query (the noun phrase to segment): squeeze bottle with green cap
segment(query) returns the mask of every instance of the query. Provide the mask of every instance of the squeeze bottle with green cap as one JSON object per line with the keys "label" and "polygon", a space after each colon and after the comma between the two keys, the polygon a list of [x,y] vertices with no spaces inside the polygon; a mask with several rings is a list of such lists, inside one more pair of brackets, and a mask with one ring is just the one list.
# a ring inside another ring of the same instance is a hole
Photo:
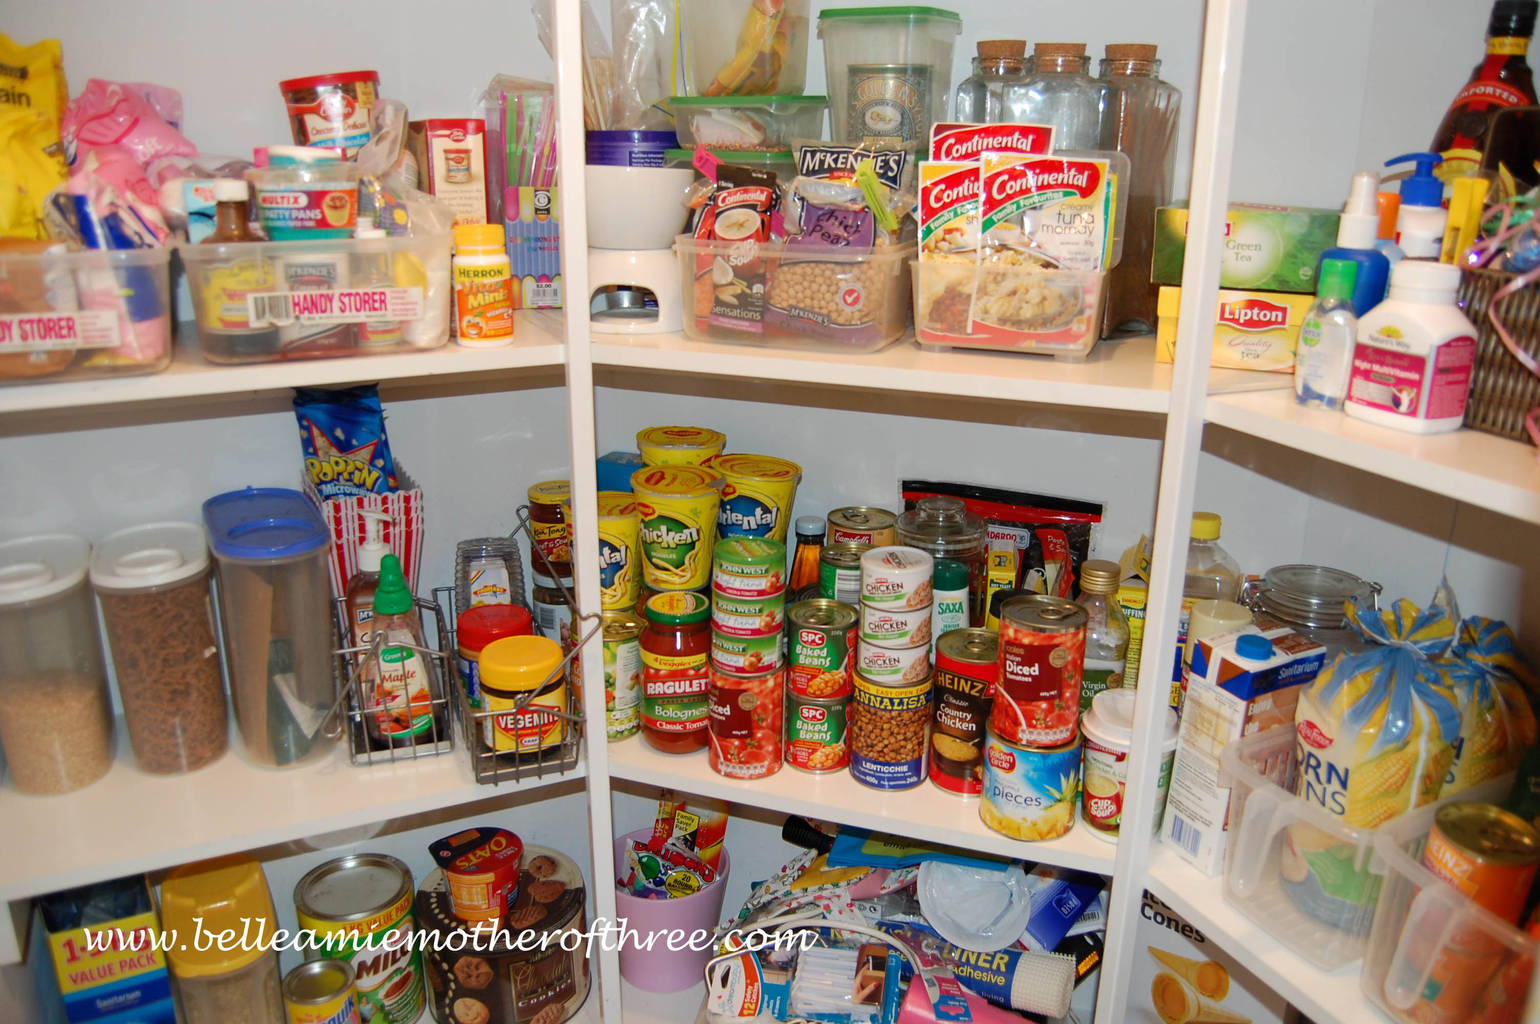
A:
{"label": "squeeze bottle with green cap", "polygon": [[[390,520],[390,516],[381,512],[363,510],[361,514],[365,519],[365,540],[357,550],[357,569],[347,584],[344,603],[349,634],[347,641],[348,646],[366,648],[370,645],[373,634],[374,601],[378,585],[383,556],[390,553],[390,549],[383,539],[383,528]],[[360,651],[356,659],[361,662],[367,657],[367,651]]]}
{"label": "squeeze bottle with green cap", "polygon": [[426,644],[412,594],[405,581],[398,557],[387,553],[381,559],[378,584],[374,596],[372,630],[379,639],[378,657],[367,657],[361,670],[365,723],[371,740],[386,747],[430,743],[447,736],[446,723],[435,717],[435,703],[441,692],[431,658],[426,653]]}
{"label": "squeeze bottle with green cap", "polygon": [[[1357,271],[1351,297],[1354,312],[1361,317],[1384,299],[1390,271],[1390,259],[1377,248],[1379,220],[1378,194],[1380,175],[1374,170],[1360,170],[1354,174],[1347,199],[1339,223],[1336,246],[1322,253],[1322,262],[1329,259],[1346,260],[1356,265]],[[1318,267],[1317,280],[1322,276]]]}
{"label": "squeeze bottle with green cap", "polygon": [[1408,259],[1439,259],[1448,213],[1442,208],[1444,184],[1433,174],[1433,169],[1443,158],[1437,153],[1412,153],[1386,160],[1386,168],[1412,161],[1415,167],[1414,174],[1400,181],[1400,205],[1396,228],[1396,241]]}
{"label": "squeeze bottle with green cap", "polygon": [[1358,318],[1350,300],[1360,268],[1347,260],[1327,258],[1322,261],[1318,282],[1317,299],[1303,318],[1297,346],[1294,373],[1294,388],[1296,399],[1300,404],[1339,410],[1346,395],[1356,337]]}

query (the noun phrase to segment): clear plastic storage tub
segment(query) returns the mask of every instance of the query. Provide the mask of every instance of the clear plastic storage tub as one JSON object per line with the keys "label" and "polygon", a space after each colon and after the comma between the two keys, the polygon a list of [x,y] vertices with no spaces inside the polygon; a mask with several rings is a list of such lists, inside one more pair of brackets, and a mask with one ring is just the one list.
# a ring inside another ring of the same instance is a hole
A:
{"label": "clear plastic storage tub", "polygon": [[674,247],[679,259],[686,336],[693,339],[821,350],[876,351],[903,336],[909,324],[909,293],[904,266],[915,256],[914,244],[870,248],[794,247],[783,244],[745,245],[741,242],[698,240],[690,236],[679,236]]}
{"label": "clear plastic storage tub", "polygon": [[[1384,826],[1375,840],[1375,853],[1384,873],[1374,925],[1362,960],[1361,987],[1366,997],[1393,1020],[1407,1024],[1470,1022],[1474,1024],[1517,1024],[1522,1019],[1540,940],[1495,915],[1422,866],[1422,854],[1437,808],[1429,806]],[[1460,795],[1462,800],[1482,800],[1483,786]],[[1497,799],[1504,789],[1486,793],[1487,800]]]}
{"label": "clear plastic storage tub", "polygon": [[675,128],[680,144],[686,148],[702,145],[728,151],[757,150],[790,150],[797,140],[815,140],[823,137],[824,116],[829,104],[826,96],[776,95],[770,96],[714,97],[675,97],[668,101],[675,116]]}
{"label": "clear plastic storage tub", "polygon": [[818,34],[823,42],[832,138],[837,142],[875,141],[922,150],[928,145],[932,123],[944,120],[951,94],[954,43],[961,29],[961,16],[954,11],[924,6],[887,6],[863,8],[825,8],[819,15]]}
{"label": "clear plastic storage tub", "polygon": [[685,68],[689,94],[699,96],[798,94],[804,88],[809,44],[808,0],[789,0],[771,5],[759,0],[684,0],[679,10],[686,54]]}
{"label": "clear plastic storage tub", "polygon": [[[1362,957],[1380,906],[1385,869],[1375,856],[1376,839],[1404,819],[1373,829],[1353,827],[1321,806],[1294,795],[1300,769],[1295,729],[1288,726],[1264,730],[1228,745],[1221,754],[1221,785],[1230,787],[1229,830],[1224,869],[1224,896],[1238,910],[1306,960],[1328,971],[1354,962]],[[1505,791],[1506,781],[1494,781],[1442,800],[1407,817],[1431,816],[1432,809],[1451,799],[1491,799]]]}
{"label": "clear plastic storage tub", "polygon": [[914,262],[913,281],[916,336],[923,348],[961,348],[1048,354],[1072,360],[1084,359],[1098,341],[1108,274],[1096,271],[1075,271],[1007,266],[979,265],[970,260]]}
{"label": "clear plastic storage tub", "polygon": [[170,249],[67,252],[58,246],[43,252],[0,251],[0,385],[116,374],[146,374],[166,369],[172,358],[172,319],[169,292]]}
{"label": "clear plastic storage tub", "polygon": [[288,242],[230,243],[186,246],[179,249],[192,295],[198,344],[211,363],[242,363],[373,354],[436,348],[449,340],[451,236],[437,235]]}

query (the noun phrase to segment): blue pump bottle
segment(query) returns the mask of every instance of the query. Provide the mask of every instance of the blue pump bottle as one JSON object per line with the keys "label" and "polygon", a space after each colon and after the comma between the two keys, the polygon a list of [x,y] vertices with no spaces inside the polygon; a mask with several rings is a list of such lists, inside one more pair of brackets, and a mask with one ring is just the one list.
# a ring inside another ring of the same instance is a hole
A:
{"label": "blue pump bottle", "polygon": [[1325,251],[1318,266],[1316,279],[1320,281],[1325,259],[1334,259],[1352,262],[1357,267],[1356,280],[1351,298],[1353,308],[1360,317],[1380,303],[1386,296],[1390,266],[1388,257],[1376,248],[1379,217],[1376,195],[1380,184],[1380,175],[1372,170],[1360,170],[1354,175],[1339,224],[1336,247]]}

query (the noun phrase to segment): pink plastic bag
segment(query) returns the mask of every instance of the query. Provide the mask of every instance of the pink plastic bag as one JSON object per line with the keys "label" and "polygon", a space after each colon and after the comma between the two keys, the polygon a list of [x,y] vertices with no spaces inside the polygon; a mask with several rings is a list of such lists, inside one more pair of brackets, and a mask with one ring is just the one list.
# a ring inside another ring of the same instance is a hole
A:
{"label": "pink plastic bag", "polygon": [[[90,79],[80,95],[70,101],[64,112],[61,133],[71,167],[76,166],[92,149],[107,145],[119,145],[131,153],[141,166],[165,156],[196,156],[197,148],[168,122],[160,111],[177,117],[180,110],[180,97],[168,88],[139,84],[127,84]],[[153,103],[145,97],[147,93],[155,98]]]}

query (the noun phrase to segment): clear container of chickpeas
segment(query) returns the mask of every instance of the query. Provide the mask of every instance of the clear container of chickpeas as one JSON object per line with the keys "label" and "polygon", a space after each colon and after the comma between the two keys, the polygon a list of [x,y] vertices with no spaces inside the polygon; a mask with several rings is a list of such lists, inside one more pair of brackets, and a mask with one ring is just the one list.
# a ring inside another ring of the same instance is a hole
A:
{"label": "clear container of chickpeas", "polygon": [[708,240],[682,235],[675,240],[683,291],[684,333],[692,339],[825,351],[874,352],[903,337],[910,323],[910,288],[907,267],[917,252],[913,243],[864,247],[757,242],[750,240]]}

